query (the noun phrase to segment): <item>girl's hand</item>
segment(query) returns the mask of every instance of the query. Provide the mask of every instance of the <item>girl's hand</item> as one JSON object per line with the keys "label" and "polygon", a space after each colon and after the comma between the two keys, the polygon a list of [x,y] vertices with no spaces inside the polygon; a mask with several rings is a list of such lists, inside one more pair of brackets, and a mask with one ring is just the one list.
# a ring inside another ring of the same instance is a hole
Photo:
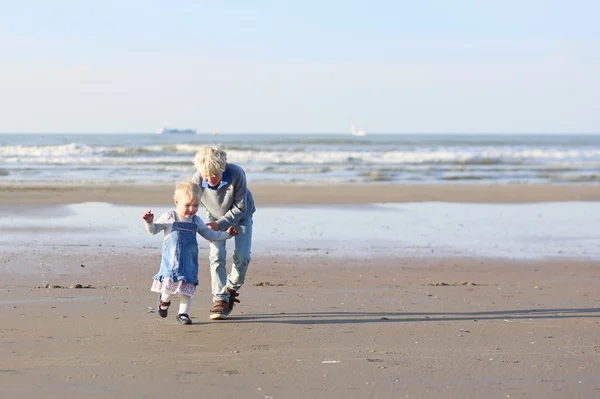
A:
{"label": "girl's hand", "polygon": [[227,229],[227,233],[232,236],[236,236],[239,235],[239,231],[233,226],[231,226]]}
{"label": "girl's hand", "polygon": [[154,218],[154,216],[150,209],[143,215],[143,219],[148,223],[152,223]]}

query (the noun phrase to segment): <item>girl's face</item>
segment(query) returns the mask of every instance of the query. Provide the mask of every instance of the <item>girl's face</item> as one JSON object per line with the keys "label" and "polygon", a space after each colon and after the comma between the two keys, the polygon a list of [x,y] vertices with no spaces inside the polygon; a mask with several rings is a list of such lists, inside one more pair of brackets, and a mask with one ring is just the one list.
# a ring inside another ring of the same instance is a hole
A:
{"label": "girl's face", "polygon": [[194,201],[189,194],[181,194],[175,199],[175,203],[176,207],[175,210],[177,214],[181,217],[186,218],[190,218],[194,216],[197,212],[199,208],[199,201]]}
{"label": "girl's face", "polygon": [[219,173],[215,175],[209,173],[205,171],[205,172],[200,173],[203,180],[207,182],[210,186],[216,186],[221,182],[223,174]]}

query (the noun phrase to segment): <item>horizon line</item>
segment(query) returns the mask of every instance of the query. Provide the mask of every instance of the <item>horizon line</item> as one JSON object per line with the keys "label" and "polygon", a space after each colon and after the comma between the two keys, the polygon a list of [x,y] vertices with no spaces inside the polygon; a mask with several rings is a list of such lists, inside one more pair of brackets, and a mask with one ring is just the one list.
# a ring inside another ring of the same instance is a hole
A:
{"label": "horizon line", "polygon": [[[518,134],[529,135],[599,135],[600,131],[596,132],[555,132],[531,131],[529,132],[370,132],[361,137],[366,137],[372,135],[470,135],[514,135]],[[30,134],[34,135],[45,134],[104,134],[134,134],[145,135],[186,137],[193,136],[204,136],[206,135],[215,136],[211,131],[204,132],[185,134],[158,134],[154,132],[125,131],[99,132],[64,132],[56,131],[52,132],[18,131],[13,132],[7,131],[0,131],[0,135],[19,134]],[[268,135],[272,134],[295,135],[317,135],[321,134],[342,135],[352,136],[352,134],[347,132],[288,132],[266,131],[264,132],[252,131],[246,132],[219,132],[216,135],[242,135],[263,134]]]}

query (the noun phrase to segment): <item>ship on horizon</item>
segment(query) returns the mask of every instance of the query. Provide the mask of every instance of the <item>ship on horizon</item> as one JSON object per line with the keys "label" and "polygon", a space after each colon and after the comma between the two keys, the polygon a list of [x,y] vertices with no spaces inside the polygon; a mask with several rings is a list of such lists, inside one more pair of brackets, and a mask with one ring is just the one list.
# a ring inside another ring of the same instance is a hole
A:
{"label": "ship on horizon", "polygon": [[363,136],[367,133],[363,130],[358,130],[354,124],[351,124],[351,134],[354,136]]}
{"label": "ship on horizon", "polygon": [[168,123],[164,123],[166,124],[161,128],[156,131],[156,134],[197,134],[197,131],[194,129],[176,129],[170,128],[168,127]]}

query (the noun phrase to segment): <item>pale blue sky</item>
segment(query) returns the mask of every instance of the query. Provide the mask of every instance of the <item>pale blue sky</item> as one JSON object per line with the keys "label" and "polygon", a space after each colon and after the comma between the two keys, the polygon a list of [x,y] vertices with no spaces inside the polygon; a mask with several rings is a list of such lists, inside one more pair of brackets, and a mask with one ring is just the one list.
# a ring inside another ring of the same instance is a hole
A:
{"label": "pale blue sky", "polygon": [[260,0],[166,0],[162,1],[0,0],[0,132],[152,132],[167,121],[173,127],[230,132],[348,132],[351,121],[368,132],[418,133],[423,132],[600,132],[600,2],[595,0],[411,0]]}

